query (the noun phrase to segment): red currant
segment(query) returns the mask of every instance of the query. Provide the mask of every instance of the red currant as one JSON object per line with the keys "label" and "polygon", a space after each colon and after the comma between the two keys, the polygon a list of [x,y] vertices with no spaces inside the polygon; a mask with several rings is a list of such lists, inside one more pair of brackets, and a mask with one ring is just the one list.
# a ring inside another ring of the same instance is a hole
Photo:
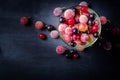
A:
{"label": "red currant", "polygon": [[98,26],[93,26],[91,27],[92,29],[92,33],[98,32],[98,28],[99,30]]}
{"label": "red currant", "polygon": [[87,12],[88,10],[88,6],[82,6],[81,9],[82,12]]}
{"label": "red currant", "polygon": [[40,39],[45,40],[46,39],[46,35],[42,33],[40,33],[39,36]]}
{"label": "red currant", "polygon": [[27,25],[29,21],[27,17],[21,17],[20,22],[22,25]]}
{"label": "red currant", "polygon": [[73,26],[75,24],[75,20],[73,18],[69,18],[71,19],[68,19],[67,23],[69,24],[67,25]]}
{"label": "red currant", "polygon": [[79,54],[78,53],[74,53],[73,58],[78,59],[79,58]]}
{"label": "red currant", "polygon": [[73,34],[73,40],[76,40],[74,41],[79,40],[80,40],[80,35],[79,34],[75,34],[74,36]]}

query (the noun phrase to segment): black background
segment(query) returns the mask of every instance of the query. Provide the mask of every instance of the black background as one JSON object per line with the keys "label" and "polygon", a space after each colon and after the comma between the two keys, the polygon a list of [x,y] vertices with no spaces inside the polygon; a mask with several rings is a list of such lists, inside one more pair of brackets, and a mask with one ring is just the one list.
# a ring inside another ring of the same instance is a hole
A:
{"label": "black background", "polygon": [[[49,80],[47,79],[54,80],[112,80],[113,79],[113,75],[118,71],[117,67],[119,63],[118,58],[117,52],[114,52],[114,50],[108,51],[106,51],[102,48],[97,47],[94,45],[83,52],[79,52],[79,53],[81,57],[80,59],[76,59],[70,60],[65,58],[65,56],[61,55],[57,55],[55,51],[56,46],[61,45],[65,46],[69,49],[71,49],[71,47],[67,46],[60,38],[58,39],[52,39],[49,35],[49,31],[45,30],[45,31],[36,30],[34,27],[34,24],[30,26],[26,27],[22,25],[21,25],[19,21],[22,16],[27,16],[32,18],[33,23],[37,20],[41,20],[47,24],[51,24],[55,26],[57,29],[58,18],[53,16],[52,11],[53,11],[55,7],[68,7],[79,4],[82,0],[0,0],[0,80]],[[115,26],[119,26],[120,18],[119,6],[120,4],[118,0],[87,0],[92,6],[92,7],[99,15],[103,15],[107,17],[107,18],[111,20],[113,26],[109,25],[103,26],[103,31],[107,26],[107,28]],[[39,39],[37,35],[41,32],[42,32],[46,34],[48,38],[44,41]],[[119,50],[118,53],[120,53]]]}

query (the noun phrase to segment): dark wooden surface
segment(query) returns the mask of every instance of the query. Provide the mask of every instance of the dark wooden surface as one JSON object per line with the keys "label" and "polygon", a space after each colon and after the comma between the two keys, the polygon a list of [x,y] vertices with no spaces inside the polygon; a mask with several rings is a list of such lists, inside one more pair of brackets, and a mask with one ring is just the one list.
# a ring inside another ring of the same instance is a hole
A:
{"label": "dark wooden surface", "polygon": [[[22,26],[19,22],[20,17],[25,16],[32,17],[32,19],[33,23],[38,20],[40,20],[46,23],[47,24],[51,24],[55,26],[57,29],[58,18],[53,16],[52,12],[55,7],[68,7],[79,4],[82,0],[0,0],[0,80],[53,80],[109,80],[113,78],[113,74],[116,74],[117,69],[117,65],[119,64],[117,55],[112,54],[117,52],[111,51],[106,51],[101,48],[95,46],[95,45],[90,48],[89,48],[83,52],[79,52],[81,58],[77,60],[70,60],[65,58],[65,56],[59,55],[56,54],[55,50],[56,46],[61,45],[62,45],[70,49],[72,48],[68,46],[60,39],[54,39],[50,38],[49,33],[47,30],[43,31],[40,31],[35,29],[33,24],[31,26],[27,27]],[[103,15],[109,18],[114,25],[119,25],[120,19],[119,5],[120,5],[119,1],[115,0],[107,1],[109,0],[87,0],[92,6],[92,7],[99,15]],[[46,34],[48,38],[47,40],[43,41],[38,38],[38,33],[42,32]],[[109,27],[111,26],[107,26],[105,27]]]}

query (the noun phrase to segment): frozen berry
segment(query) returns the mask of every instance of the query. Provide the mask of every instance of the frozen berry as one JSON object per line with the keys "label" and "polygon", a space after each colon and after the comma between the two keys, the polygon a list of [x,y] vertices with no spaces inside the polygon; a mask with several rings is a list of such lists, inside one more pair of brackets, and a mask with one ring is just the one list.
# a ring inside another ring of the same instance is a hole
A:
{"label": "frozen berry", "polygon": [[78,53],[74,53],[73,56],[74,59],[78,59],[79,58],[79,54]]}
{"label": "frozen berry", "polygon": [[65,52],[66,48],[63,46],[57,46],[56,49],[56,53],[59,54],[63,54]]}
{"label": "frozen berry", "polygon": [[39,36],[40,39],[45,40],[46,39],[46,35],[42,33],[40,33]]}
{"label": "frozen berry", "polygon": [[74,34],[72,37],[74,41],[80,40],[80,35],[78,34]]}
{"label": "frozen berry", "polygon": [[72,36],[64,34],[63,37],[66,43],[67,42],[71,42],[72,40]]}
{"label": "frozen berry", "polygon": [[69,26],[66,24],[61,23],[60,25],[59,23],[58,29],[60,33],[64,34],[65,33],[65,29]]}
{"label": "frozen berry", "polygon": [[83,12],[87,12],[88,10],[88,6],[81,6],[81,11]]}
{"label": "frozen berry", "polygon": [[78,30],[79,29],[75,28],[71,31],[73,31],[73,34],[78,34]]}
{"label": "frozen berry", "polygon": [[75,16],[75,12],[71,9],[67,9],[64,13],[64,17],[67,19],[73,18]]}
{"label": "frozen berry", "polygon": [[94,13],[90,13],[89,17],[92,21],[93,20],[96,18],[96,14]]}
{"label": "frozen berry", "polygon": [[50,25],[47,25],[48,32],[49,31],[50,31],[54,30],[54,26]]}
{"label": "frozen berry", "polygon": [[58,38],[59,34],[57,30],[52,30],[50,33],[51,38]]}
{"label": "frozen berry", "polygon": [[83,6],[88,6],[88,3],[84,1],[83,1],[78,5]]}
{"label": "frozen berry", "polygon": [[60,16],[59,21],[60,23],[64,23],[65,22],[65,18],[61,17]]}
{"label": "frozen berry", "polygon": [[81,41],[86,43],[87,41],[88,43],[89,38],[88,34],[84,33],[80,35],[82,36],[80,37]]}
{"label": "frozen berry", "polygon": [[100,16],[100,21],[102,25],[103,23],[103,25],[107,23],[107,18],[104,16]]}
{"label": "frozen berry", "polygon": [[75,47],[76,45],[76,44],[73,40],[71,43],[70,41],[70,46]]}
{"label": "frozen berry", "polygon": [[38,29],[43,29],[44,25],[42,21],[36,21],[35,24],[35,28]]}
{"label": "frozen berry", "polygon": [[67,25],[73,26],[75,24],[75,20],[73,18],[69,18],[71,19],[68,19],[67,23],[69,24]]}
{"label": "frozen berry", "polygon": [[93,20],[89,19],[91,20],[88,20],[88,24],[89,26],[93,26],[94,24]]}
{"label": "frozen berry", "polygon": [[92,26],[91,29],[92,29],[92,33],[98,32],[99,27],[97,26]]}
{"label": "frozen berry", "polygon": [[20,19],[20,23],[23,25],[27,25],[29,23],[29,19],[26,17],[21,17]]}
{"label": "frozen berry", "polygon": [[88,20],[87,16],[85,15],[81,15],[79,19],[80,23],[86,24]]}
{"label": "frozen berry", "polygon": [[93,36],[96,38],[100,35],[98,34],[100,33],[96,32],[92,34],[94,35]]}
{"label": "frozen berry", "polygon": [[70,35],[72,35],[73,31],[72,33],[72,28],[71,27],[67,27],[65,30],[65,34]]}
{"label": "frozen berry", "polygon": [[73,54],[77,52],[73,49],[70,49],[70,54]]}
{"label": "frozen berry", "polygon": [[53,15],[56,16],[60,16],[62,13],[62,9],[59,7],[55,8],[53,11]]}
{"label": "frozen berry", "polygon": [[80,23],[79,26],[79,30],[80,32],[84,32],[88,30],[88,28],[87,24]]}

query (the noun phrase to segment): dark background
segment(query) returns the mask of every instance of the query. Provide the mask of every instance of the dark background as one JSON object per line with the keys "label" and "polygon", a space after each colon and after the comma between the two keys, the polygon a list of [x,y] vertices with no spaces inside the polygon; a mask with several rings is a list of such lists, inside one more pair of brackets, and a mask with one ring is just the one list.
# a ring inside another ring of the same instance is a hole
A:
{"label": "dark background", "polygon": [[[66,46],[69,50],[72,47],[68,47],[61,39],[54,39],[50,38],[49,33],[50,32],[46,30],[44,31],[40,31],[35,29],[33,24],[30,26],[26,27],[22,25],[21,25],[19,21],[22,16],[27,16],[32,18],[33,23],[38,20],[40,20],[46,23],[47,24],[51,24],[55,26],[57,29],[58,18],[53,16],[52,11],[53,11],[55,7],[68,7],[79,4],[82,0],[0,0],[0,80],[49,80],[47,79],[54,80],[110,80],[114,80],[113,76],[118,70],[119,61],[117,53],[120,53],[119,51],[115,52],[113,49],[109,51],[107,51],[102,48],[97,47],[95,46],[97,42],[94,45],[83,52],[79,52],[80,56],[81,56],[80,59],[76,59],[70,60],[65,58],[65,56],[61,55],[57,55],[55,51],[56,46],[61,45]],[[115,26],[119,26],[120,18],[119,6],[120,4],[118,0],[87,0],[92,6],[92,7],[99,15],[103,15],[110,19],[112,23],[112,26],[110,25],[103,26],[103,32],[105,28],[113,27],[115,24]],[[48,39],[44,41],[39,39],[37,35],[41,32],[42,32],[46,34],[48,38]],[[106,40],[109,40],[114,41],[113,39],[108,37]]]}

